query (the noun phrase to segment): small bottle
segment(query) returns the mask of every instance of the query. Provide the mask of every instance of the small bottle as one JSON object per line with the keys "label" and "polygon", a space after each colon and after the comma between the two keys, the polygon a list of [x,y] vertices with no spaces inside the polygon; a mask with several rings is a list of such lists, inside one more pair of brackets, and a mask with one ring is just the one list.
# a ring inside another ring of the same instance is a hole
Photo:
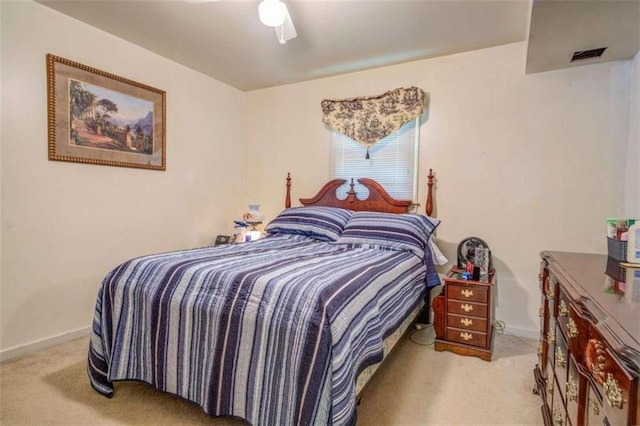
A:
{"label": "small bottle", "polygon": [[636,263],[640,264],[640,221],[636,221],[635,223],[628,228],[627,249],[627,262],[632,263]]}

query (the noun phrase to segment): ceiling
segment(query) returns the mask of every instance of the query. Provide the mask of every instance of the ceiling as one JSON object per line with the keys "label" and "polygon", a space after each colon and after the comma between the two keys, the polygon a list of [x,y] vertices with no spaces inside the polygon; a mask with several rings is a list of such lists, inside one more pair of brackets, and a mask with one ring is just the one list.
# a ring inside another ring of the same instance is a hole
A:
{"label": "ceiling", "polygon": [[[278,43],[274,30],[261,24],[257,12],[258,0],[231,0],[197,2],[193,0],[124,1],[120,0],[37,0],[42,4],[242,90],[246,91],[489,47],[530,39],[527,57],[527,73],[571,66],[567,60],[575,50],[599,47],[601,43],[608,43],[607,57],[590,61],[625,59],[633,56],[640,46],[638,11],[640,1],[574,0],[535,0],[533,4],[525,0],[285,0],[299,36],[283,45]],[[576,11],[586,8],[593,9],[587,28],[580,20]],[[599,24],[597,17],[604,13],[609,24],[601,31],[593,31]],[[613,44],[626,42],[626,47],[612,48]],[[626,24],[617,26],[618,19]]]}
{"label": "ceiling", "polygon": [[[633,58],[640,48],[640,1],[636,0],[621,1],[617,0],[601,1],[555,0],[536,0],[533,4],[527,54],[526,73],[532,73],[598,62],[628,59]],[[573,52],[607,47],[601,58],[574,62],[570,62]]]}

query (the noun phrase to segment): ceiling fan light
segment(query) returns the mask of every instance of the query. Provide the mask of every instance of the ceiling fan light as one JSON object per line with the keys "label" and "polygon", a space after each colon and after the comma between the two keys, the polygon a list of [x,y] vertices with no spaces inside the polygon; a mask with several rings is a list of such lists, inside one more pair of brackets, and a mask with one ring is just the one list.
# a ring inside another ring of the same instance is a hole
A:
{"label": "ceiling fan light", "polygon": [[260,20],[263,24],[267,26],[276,27],[282,25],[285,19],[286,11],[286,7],[284,3],[279,0],[262,0],[259,5],[259,16]]}

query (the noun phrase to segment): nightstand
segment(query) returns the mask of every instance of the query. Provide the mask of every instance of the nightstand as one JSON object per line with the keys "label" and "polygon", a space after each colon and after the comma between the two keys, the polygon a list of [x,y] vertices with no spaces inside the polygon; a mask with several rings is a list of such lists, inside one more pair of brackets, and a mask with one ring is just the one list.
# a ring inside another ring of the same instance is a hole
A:
{"label": "nightstand", "polygon": [[444,285],[443,292],[435,298],[433,303],[434,315],[434,326],[436,333],[435,350],[440,351],[448,350],[460,355],[476,356],[486,361],[490,361],[492,356],[493,342],[493,305],[492,292],[496,279],[495,272],[490,272],[487,282],[464,279],[461,270],[456,267],[452,267],[444,278]]}

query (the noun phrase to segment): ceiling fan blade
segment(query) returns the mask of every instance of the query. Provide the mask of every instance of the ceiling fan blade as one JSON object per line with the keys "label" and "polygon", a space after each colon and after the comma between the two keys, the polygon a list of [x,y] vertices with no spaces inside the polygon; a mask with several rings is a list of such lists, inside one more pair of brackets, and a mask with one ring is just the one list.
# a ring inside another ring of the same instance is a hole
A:
{"label": "ceiling fan blade", "polygon": [[297,33],[294,25],[288,10],[285,5],[286,14],[285,15],[285,20],[281,26],[274,27],[278,41],[283,44],[292,39],[297,37]]}

